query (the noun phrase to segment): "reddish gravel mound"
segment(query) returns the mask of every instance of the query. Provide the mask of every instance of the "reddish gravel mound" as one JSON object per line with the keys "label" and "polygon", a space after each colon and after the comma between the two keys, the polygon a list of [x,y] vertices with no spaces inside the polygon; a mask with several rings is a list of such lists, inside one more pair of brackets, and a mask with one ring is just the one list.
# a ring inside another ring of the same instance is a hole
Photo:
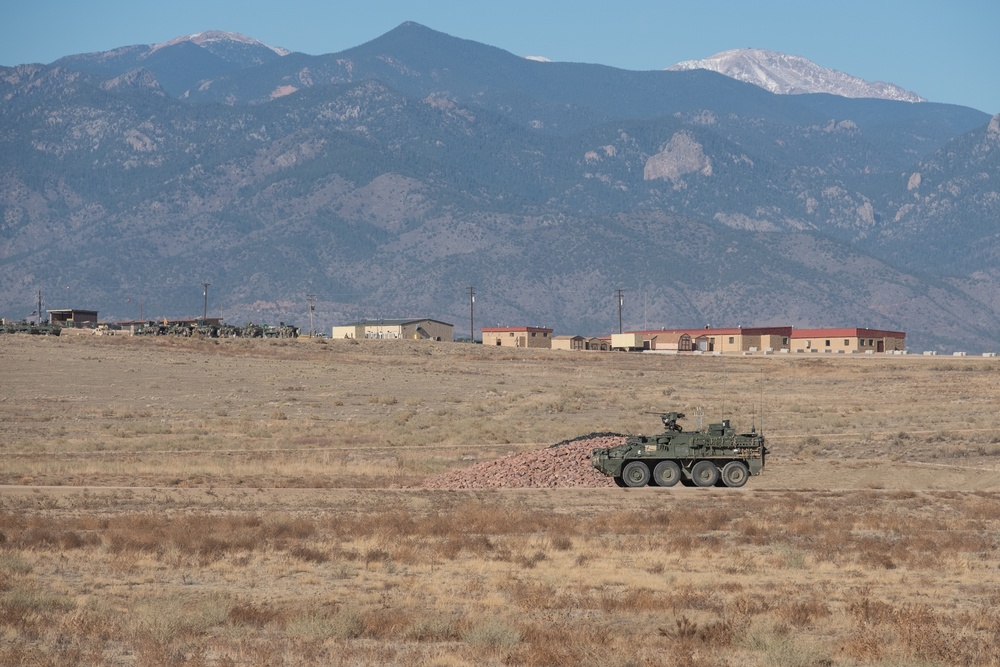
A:
{"label": "reddish gravel mound", "polygon": [[429,478],[423,484],[424,488],[441,489],[523,488],[614,487],[615,482],[592,467],[589,456],[594,448],[616,446],[625,443],[626,436],[608,435],[584,436],[584,437],[539,450],[510,455],[497,460],[478,464],[466,469],[453,471]]}

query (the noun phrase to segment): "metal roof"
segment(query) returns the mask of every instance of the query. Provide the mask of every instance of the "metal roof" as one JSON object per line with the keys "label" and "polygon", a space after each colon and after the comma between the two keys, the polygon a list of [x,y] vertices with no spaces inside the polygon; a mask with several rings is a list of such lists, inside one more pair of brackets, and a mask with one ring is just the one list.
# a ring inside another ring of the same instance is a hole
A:
{"label": "metal roof", "polygon": [[407,319],[397,318],[373,318],[350,322],[335,326],[403,326],[423,322],[433,322],[448,326],[455,326],[452,324],[430,318],[411,318]]}
{"label": "metal roof", "polygon": [[820,338],[829,337],[833,338],[848,337],[853,337],[862,338],[866,337],[875,338],[892,338],[905,339],[905,332],[859,328],[831,328],[827,329],[812,329],[794,330],[791,337],[796,339],[801,338]]}
{"label": "metal roof", "polygon": [[521,326],[519,327],[483,327],[481,331],[485,332],[553,332],[553,329],[544,327]]}

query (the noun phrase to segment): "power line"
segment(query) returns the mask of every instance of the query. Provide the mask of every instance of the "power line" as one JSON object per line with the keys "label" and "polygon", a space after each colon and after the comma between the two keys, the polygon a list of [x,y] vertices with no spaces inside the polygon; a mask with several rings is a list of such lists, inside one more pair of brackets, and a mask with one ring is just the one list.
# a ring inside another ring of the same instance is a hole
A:
{"label": "power line", "polygon": [[468,289],[470,302],[470,342],[474,344],[475,342],[474,313],[475,294],[474,289],[471,285]]}
{"label": "power line", "polygon": [[618,312],[619,334],[623,333],[622,320],[623,296],[623,288],[617,289]]}
{"label": "power line", "polygon": [[309,334],[312,338],[314,334],[313,317],[313,313],[315,309],[315,294],[307,294],[307,299],[309,306],[309,317],[310,325]]}

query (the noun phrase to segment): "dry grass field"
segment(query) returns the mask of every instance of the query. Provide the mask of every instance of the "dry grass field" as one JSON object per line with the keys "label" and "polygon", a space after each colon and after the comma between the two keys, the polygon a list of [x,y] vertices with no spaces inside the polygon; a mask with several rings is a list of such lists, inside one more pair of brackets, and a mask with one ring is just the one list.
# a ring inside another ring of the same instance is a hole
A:
{"label": "dry grass field", "polygon": [[[887,666],[1000,666],[1000,359],[795,355],[702,357],[507,350],[444,343],[28,337],[0,336],[0,666],[470,665]],[[654,433],[663,410],[679,410],[708,422],[728,415],[736,427],[763,426],[771,451],[766,470],[742,488],[429,490],[421,486],[430,477],[594,432]]]}

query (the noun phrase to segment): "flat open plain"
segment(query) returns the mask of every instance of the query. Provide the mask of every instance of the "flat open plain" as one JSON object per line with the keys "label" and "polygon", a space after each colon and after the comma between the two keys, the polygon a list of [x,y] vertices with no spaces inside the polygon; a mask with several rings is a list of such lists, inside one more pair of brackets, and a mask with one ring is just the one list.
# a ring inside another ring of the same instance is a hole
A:
{"label": "flat open plain", "polygon": [[[0,665],[514,664],[523,665],[997,665],[1000,640],[1000,359],[846,355],[665,356],[498,349],[448,343],[7,336],[0,345]],[[550,488],[428,489],[425,481],[507,456],[513,467],[551,444],[591,433],[650,433],[659,430],[657,411],[685,411],[689,428],[728,416],[737,428],[762,428],[771,449],[766,470],[741,489],[574,488],[554,478]]]}

